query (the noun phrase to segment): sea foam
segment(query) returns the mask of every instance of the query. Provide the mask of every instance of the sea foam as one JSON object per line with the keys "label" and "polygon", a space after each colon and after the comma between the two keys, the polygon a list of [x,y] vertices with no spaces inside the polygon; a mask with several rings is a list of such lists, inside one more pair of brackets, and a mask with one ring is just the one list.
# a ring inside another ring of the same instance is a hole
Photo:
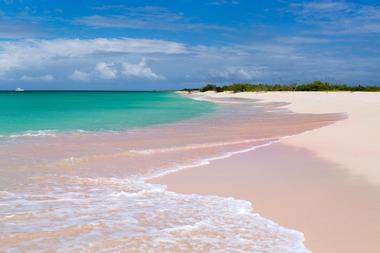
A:
{"label": "sea foam", "polygon": [[[133,252],[149,252],[154,249],[161,252],[309,252],[302,243],[304,238],[300,232],[284,228],[252,212],[251,202],[223,197],[179,194],[167,191],[163,186],[144,183],[143,181],[125,180],[114,178],[87,178],[56,175],[47,185],[31,192],[18,195],[18,197],[8,202],[8,206],[0,212],[2,220],[2,231],[0,249],[6,251],[12,248],[16,250],[37,249],[60,249],[66,251],[73,251],[79,248],[89,252],[107,252],[127,249]],[[15,237],[24,243],[15,245],[7,244]],[[30,219],[25,222],[25,213],[33,213]],[[37,194],[44,196],[50,200],[33,198]],[[53,244],[57,236],[61,239]],[[98,191],[90,191],[94,187]]]}

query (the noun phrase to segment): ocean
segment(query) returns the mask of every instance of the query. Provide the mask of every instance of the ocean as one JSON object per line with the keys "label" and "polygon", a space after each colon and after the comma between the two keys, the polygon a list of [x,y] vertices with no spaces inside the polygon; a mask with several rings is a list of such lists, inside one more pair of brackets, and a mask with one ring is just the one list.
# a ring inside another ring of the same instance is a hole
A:
{"label": "ocean", "polygon": [[195,117],[212,111],[216,108],[212,103],[193,100],[176,94],[171,92],[109,92],[75,91],[60,92],[46,91],[42,92],[37,91],[29,92],[0,92],[0,135],[29,133],[45,131],[72,131],[81,130],[88,131],[111,130],[120,130],[178,121],[189,118]]}
{"label": "ocean", "polygon": [[47,251],[70,252],[282,252],[308,252],[303,243],[304,238],[301,232],[283,227],[257,214],[249,201],[217,196],[188,195],[167,191],[165,185],[148,183],[149,179],[184,169],[194,168],[201,169],[203,164],[275,143],[284,137],[327,124],[328,116],[295,114],[280,108],[278,104],[259,104],[254,101],[241,100],[208,102],[193,99],[173,93],[157,92],[26,92],[22,93],[0,93],[0,207],[0,252],[36,252]]}

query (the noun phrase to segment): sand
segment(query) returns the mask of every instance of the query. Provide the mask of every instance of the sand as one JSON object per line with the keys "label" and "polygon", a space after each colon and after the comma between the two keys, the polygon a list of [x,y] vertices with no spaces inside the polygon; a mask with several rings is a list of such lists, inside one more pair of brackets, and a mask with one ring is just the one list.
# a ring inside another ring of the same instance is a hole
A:
{"label": "sand", "polygon": [[380,92],[271,92],[255,93],[247,92],[234,94],[218,93],[207,93],[211,97],[235,97],[260,99],[264,102],[285,102],[289,103],[286,107],[292,111],[300,113],[332,113],[343,112],[348,114],[348,119],[327,127],[304,133],[294,137],[285,139],[282,142],[289,145],[306,148],[320,157],[334,162],[341,165],[355,175],[362,176],[375,185],[380,186]]}
{"label": "sand", "polygon": [[265,102],[288,102],[287,108],[295,112],[310,113],[327,113],[346,112],[349,119],[327,126],[284,139],[281,143],[222,160],[212,162],[209,165],[186,170],[155,179],[153,182],[168,185],[169,190],[184,193],[208,194],[238,198],[251,201],[256,212],[284,226],[302,231],[305,235],[307,247],[314,252],[380,252],[380,217],[380,171],[379,167],[380,151],[380,93],[350,93],[342,92],[336,93],[304,92],[270,92],[266,93],[254,93],[220,94],[206,93],[210,97],[235,97],[261,99]]}

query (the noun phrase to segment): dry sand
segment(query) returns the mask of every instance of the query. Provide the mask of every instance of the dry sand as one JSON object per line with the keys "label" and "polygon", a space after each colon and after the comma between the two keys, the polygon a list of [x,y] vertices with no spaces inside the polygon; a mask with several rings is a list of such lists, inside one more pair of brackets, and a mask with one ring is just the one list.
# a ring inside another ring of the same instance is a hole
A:
{"label": "dry sand", "polygon": [[211,97],[235,97],[261,99],[265,102],[288,102],[287,108],[295,112],[310,113],[324,113],[347,112],[348,119],[331,125],[284,139],[280,143],[226,159],[212,162],[210,165],[182,171],[153,180],[154,182],[168,185],[169,190],[184,193],[209,194],[234,197],[251,201],[256,212],[284,226],[302,231],[306,238],[306,246],[314,252],[349,252],[380,252],[380,165],[380,93],[368,93],[270,92],[265,93],[206,94]]}
{"label": "dry sand", "polygon": [[285,102],[290,103],[286,107],[292,111],[300,113],[332,113],[343,112],[348,114],[348,119],[323,128],[318,129],[285,139],[282,142],[289,145],[306,148],[322,158],[329,160],[341,165],[355,175],[363,176],[372,183],[380,187],[380,92],[271,92],[255,93],[247,92],[243,93],[228,94],[224,93],[207,93],[211,97],[232,97],[260,99],[264,102]]}

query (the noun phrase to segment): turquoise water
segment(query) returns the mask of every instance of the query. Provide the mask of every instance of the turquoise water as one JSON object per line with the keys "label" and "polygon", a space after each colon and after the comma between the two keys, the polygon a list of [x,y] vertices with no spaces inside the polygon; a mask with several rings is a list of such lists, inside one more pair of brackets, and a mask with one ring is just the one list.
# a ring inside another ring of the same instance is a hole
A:
{"label": "turquoise water", "polygon": [[174,122],[198,116],[213,111],[215,107],[212,103],[194,100],[169,92],[0,92],[0,134],[9,134],[20,133],[28,131],[51,130],[65,131],[80,130],[119,130],[165,123]]}

